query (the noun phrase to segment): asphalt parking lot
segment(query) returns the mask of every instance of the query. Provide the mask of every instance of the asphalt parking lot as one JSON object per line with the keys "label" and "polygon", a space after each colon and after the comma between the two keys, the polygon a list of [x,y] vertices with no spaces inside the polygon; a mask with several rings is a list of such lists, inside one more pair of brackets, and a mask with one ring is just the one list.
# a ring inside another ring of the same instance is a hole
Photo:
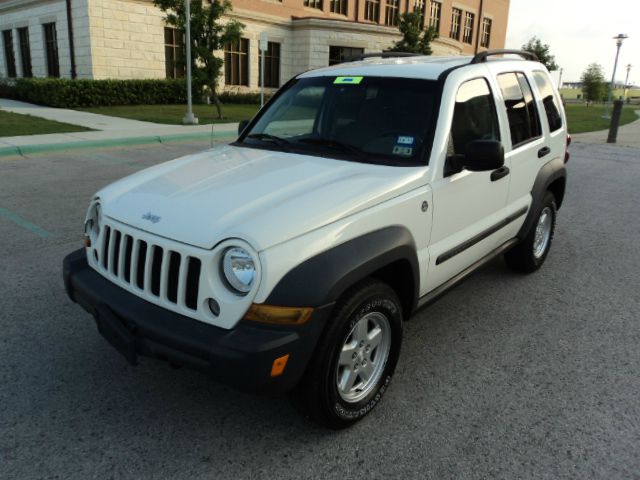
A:
{"label": "asphalt parking lot", "polygon": [[552,250],[542,271],[527,277],[510,273],[498,259],[415,317],[406,327],[403,351],[391,389],[373,413],[353,429],[336,433],[322,430],[300,417],[284,399],[256,397],[216,384],[202,374],[144,359],[133,368],[98,335],[92,319],[65,296],[61,276],[62,257],[79,246],[82,222],[91,195],[103,185],[146,166],[206,148],[207,142],[134,147],[0,159],[0,479],[89,479],[400,478],[460,478],[640,479],[640,214],[640,149],[573,144],[568,189]]}

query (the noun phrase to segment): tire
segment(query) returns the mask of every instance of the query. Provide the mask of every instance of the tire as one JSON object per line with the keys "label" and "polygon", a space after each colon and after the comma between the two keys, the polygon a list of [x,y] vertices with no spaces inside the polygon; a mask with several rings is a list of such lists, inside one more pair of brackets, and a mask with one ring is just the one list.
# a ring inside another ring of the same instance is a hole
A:
{"label": "tire", "polygon": [[538,207],[536,217],[537,219],[521,243],[505,254],[505,259],[508,266],[515,271],[525,273],[531,273],[539,269],[545,261],[551,246],[555,230],[557,211],[556,201],[554,195],[550,192],[546,192],[542,202]]}
{"label": "tire", "polygon": [[402,338],[402,306],[394,290],[384,283],[376,280],[367,280],[344,294],[336,304],[333,318],[327,326],[303,379],[293,392],[291,397],[294,404],[304,415],[321,425],[335,430],[346,428],[360,420],[376,406],[389,386],[400,353]]}

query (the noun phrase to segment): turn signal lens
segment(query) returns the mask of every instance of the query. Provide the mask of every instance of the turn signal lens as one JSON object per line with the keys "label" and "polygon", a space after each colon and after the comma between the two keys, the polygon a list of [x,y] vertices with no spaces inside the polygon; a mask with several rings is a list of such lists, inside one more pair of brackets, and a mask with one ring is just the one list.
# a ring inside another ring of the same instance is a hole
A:
{"label": "turn signal lens", "polygon": [[284,325],[301,325],[307,322],[313,312],[313,308],[291,307],[283,307],[258,304],[252,304],[244,318],[247,320],[257,322]]}
{"label": "turn signal lens", "polygon": [[271,373],[271,377],[279,376],[283,374],[289,358],[289,354],[285,355],[275,359],[273,363]]}

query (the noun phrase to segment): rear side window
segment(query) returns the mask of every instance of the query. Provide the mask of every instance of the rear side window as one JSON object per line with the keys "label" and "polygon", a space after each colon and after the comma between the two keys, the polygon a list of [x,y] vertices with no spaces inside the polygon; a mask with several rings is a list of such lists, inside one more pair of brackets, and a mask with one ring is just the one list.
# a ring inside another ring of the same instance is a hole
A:
{"label": "rear side window", "polygon": [[486,80],[481,77],[467,82],[461,85],[457,93],[448,149],[448,155],[465,154],[468,146],[472,141],[481,139],[490,140],[500,140],[499,126],[495,106],[494,98]]}
{"label": "rear side window", "polygon": [[511,134],[512,146],[515,148],[523,144],[541,136],[541,129],[539,115],[535,104],[530,86],[524,74],[518,72],[498,75],[498,80],[504,99],[508,117]]}
{"label": "rear side window", "polygon": [[562,120],[558,100],[553,87],[547,75],[541,71],[537,71],[533,73],[534,80],[540,92],[551,132],[558,130],[562,127]]}

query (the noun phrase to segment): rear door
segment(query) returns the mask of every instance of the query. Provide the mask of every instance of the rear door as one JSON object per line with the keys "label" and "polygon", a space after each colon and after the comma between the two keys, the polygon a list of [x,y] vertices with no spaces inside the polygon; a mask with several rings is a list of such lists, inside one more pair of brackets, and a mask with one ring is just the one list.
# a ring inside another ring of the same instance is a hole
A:
{"label": "rear door", "polygon": [[500,72],[496,77],[503,100],[509,127],[509,136],[504,142],[511,169],[511,184],[508,199],[509,208],[516,211],[524,206],[528,207],[531,200],[530,192],[538,172],[543,164],[552,159],[551,152],[551,147],[545,140],[545,136],[539,112],[539,107],[534,96],[531,81],[524,71]]}

